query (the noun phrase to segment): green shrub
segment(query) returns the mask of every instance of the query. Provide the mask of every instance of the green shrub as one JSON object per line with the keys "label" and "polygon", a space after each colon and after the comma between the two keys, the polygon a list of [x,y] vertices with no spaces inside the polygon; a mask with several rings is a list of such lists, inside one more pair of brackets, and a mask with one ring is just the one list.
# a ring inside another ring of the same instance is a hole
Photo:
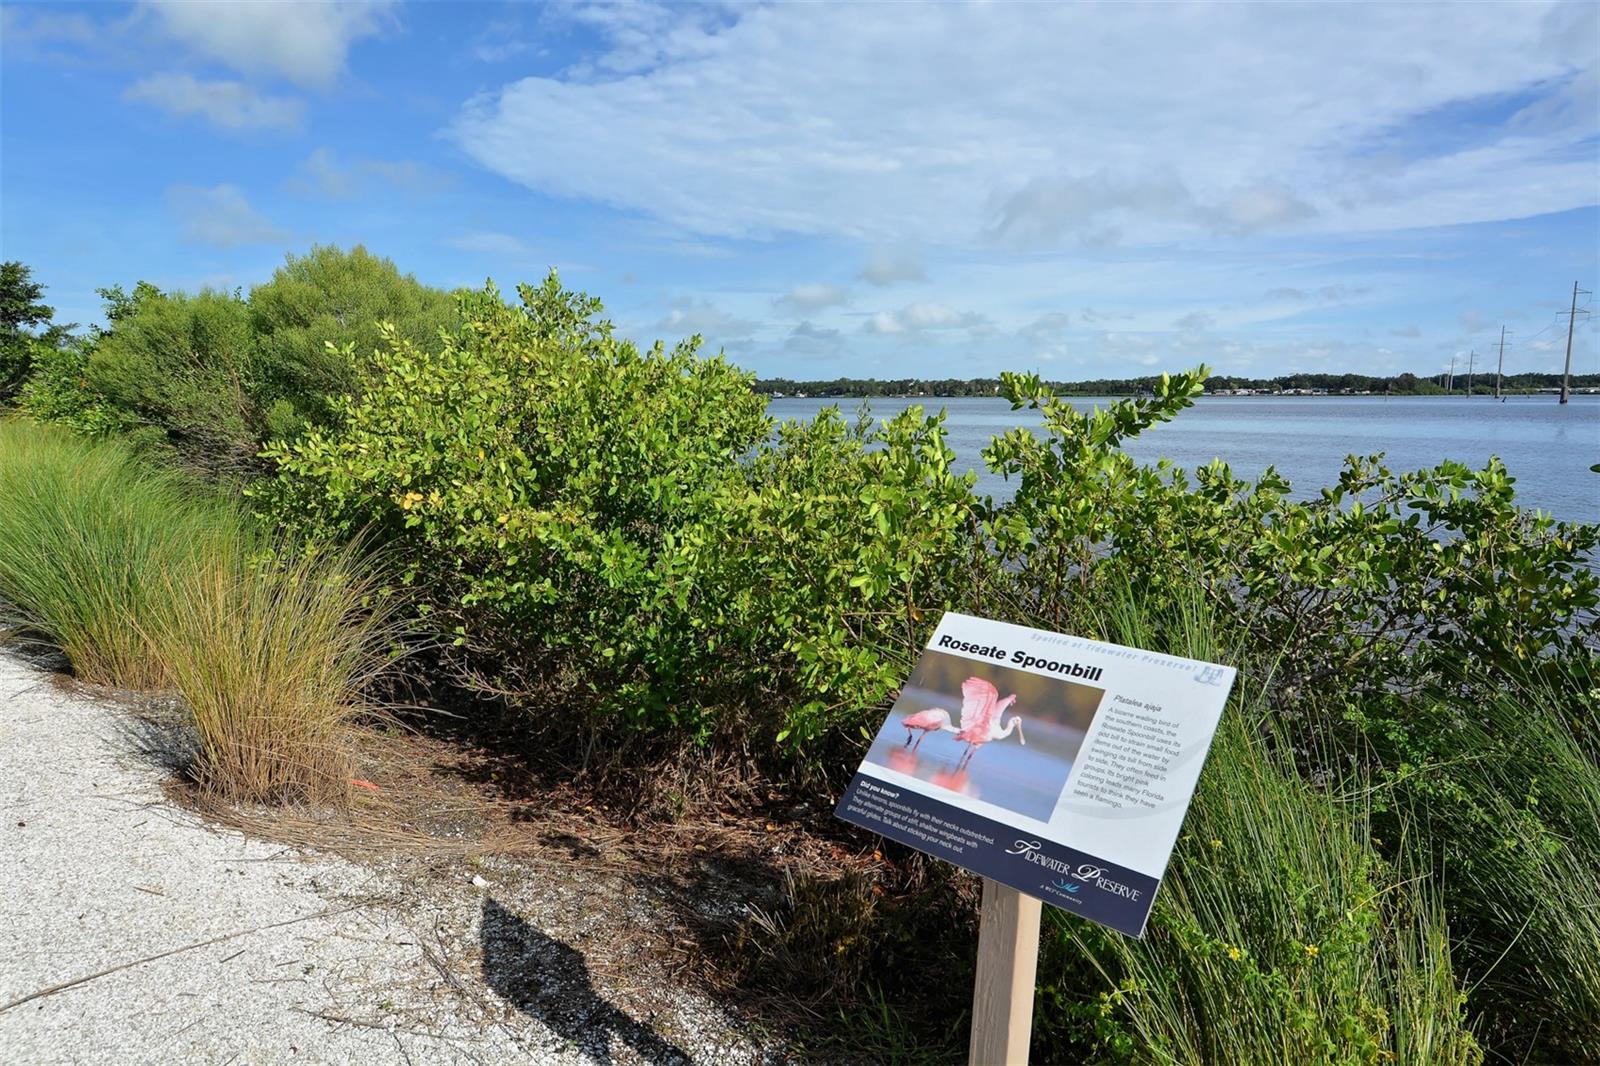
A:
{"label": "green shrub", "polygon": [[251,493],[266,517],[314,540],[340,540],[366,529],[392,545],[437,631],[455,642],[469,684],[491,691],[527,694],[552,680],[585,692],[582,704],[633,725],[705,735],[722,727],[761,743],[806,741],[859,718],[892,688],[939,613],[971,577],[977,531],[971,475],[956,475],[940,417],[912,409],[876,430],[847,426],[835,410],[810,423],[773,428],[746,374],[697,353],[698,339],[642,352],[614,337],[597,300],[564,291],[553,274],[540,289],[522,288],[520,307],[507,307],[493,290],[462,300],[463,327],[436,353],[391,336],[374,356],[374,385],[337,408],[336,426],[267,449],[280,475]]}
{"label": "green shrub", "polygon": [[267,450],[282,472],[253,496],[268,517],[316,540],[344,540],[364,529],[392,545],[405,583],[414,586],[435,627],[462,649],[475,685],[526,692],[552,670],[572,669],[609,709],[643,723],[697,726],[693,689],[702,680],[693,645],[707,638],[676,623],[698,600],[695,533],[740,461],[769,430],[762,399],[751,393],[745,373],[697,353],[698,339],[641,352],[597,318],[599,302],[562,291],[554,274],[541,289],[521,288],[522,306],[508,308],[493,290],[462,299],[463,326],[435,353],[392,334],[373,356],[374,383],[364,394],[339,404],[337,430],[316,430]]}
{"label": "green shrub", "polygon": [[336,398],[359,390],[365,381],[362,362],[348,358],[349,346],[375,343],[385,322],[414,344],[430,344],[439,330],[454,321],[452,296],[424,286],[359,247],[348,253],[317,246],[305,258],[291,256],[270,282],[253,288],[247,300],[240,292],[165,293],[141,281],[129,295],[118,287],[104,289],[109,325],[79,351],[37,361],[23,395],[23,406],[39,418],[62,422],[88,434],[128,434],[134,444],[213,477],[254,477],[265,469],[258,455],[267,439],[292,437],[308,425],[327,424]]}
{"label": "green shrub", "polygon": [[1143,602],[1157,607],[1197,580],[1218,612],[1248,634],[1249,647],[1272,650],[1281,689],[1294,694],[1334,686],[1353,701],[1430,684],[1468,665],[1509,670],[1544,654],[1575,652],[1600,638],[1600,576],[1589,563],[1600,540],[1600,525],[1561,522],[1516,506],[1513,480],[1498,458],[1476,472],[1454,461],[1414,473],[1394,474],[1377,457],[1349,457],[1338,483],[1309,502],[1290,499],[1290,485],[1271,468],[1254,485],[1239,480],[1219,461],[1187,475],[1165,463],[1142,468],[1115,447],[1123,440],[1178,413],[1201,388],[1205,369],[1163,381],[1150,401],[1120,401],[1088,415],[1044,394],[1036,378],[1004,374],[1002,390],[1015,404],[1040,408],[1048,434],[1042,439],[1022,429],[997,438],[985,456],[993,470],[1022,479],[1014,500],[993,511],[990,528],[1011,580],[1014,609],[1053,625],[1069,622],[1074,590],[1089,588],[1099,574],[1133,582]]}
{"label": "green shrub", "polygon": [[724,674],[743,668],[782,712],[773,725],[778,740],[799,745],[841,730],[851,737],[898,686],[945,608],[979,603],[992,563],[980,542],[974,474],[955,472],[956,457],[944,440],[943,413],[931,416],[915,405],[877,427],[847,426],[836,409],[825,409],[812,423],[786,422],[731,483],[702,539],[704,561],[712,573],[704,603],[716,611],[686,621],[728,641],[739,657]]}

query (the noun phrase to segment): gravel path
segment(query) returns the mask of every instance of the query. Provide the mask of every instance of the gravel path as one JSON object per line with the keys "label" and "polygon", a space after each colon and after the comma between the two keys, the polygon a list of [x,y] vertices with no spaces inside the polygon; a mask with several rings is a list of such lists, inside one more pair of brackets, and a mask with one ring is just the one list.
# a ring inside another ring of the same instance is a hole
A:
{"label": "gravel path", "polygon": [[[584,886],[527,876],[446,892],[416,891],[403,875],[294,851],[211,827],[161,796],[163,770],[149,755],[137,721],[118,704],[77,693],[21,658],[0,654],[0,1063],[426,1063],[757,1062],[773,1058],[712,1003],[683,989],[656,990],[651,1014],[622,1009],[567,940],[582,938],[582,920],[569,930],[561,915],[583,917]],[[117,967],[127,967],[20,1003],[26,996]]]}

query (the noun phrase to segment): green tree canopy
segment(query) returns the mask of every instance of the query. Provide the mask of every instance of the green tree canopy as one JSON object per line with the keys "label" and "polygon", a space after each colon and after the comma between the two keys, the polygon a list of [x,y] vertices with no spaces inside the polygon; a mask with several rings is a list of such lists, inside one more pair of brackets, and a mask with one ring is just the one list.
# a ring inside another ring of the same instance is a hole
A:
{"label": "green tree canopy", "polygon": [[208,475],[252,475],[266,467],[259,455],[267,440],[293,438],[310,426],[331,424],[338,398],[359,394],[368,380],[371,353],[383,344],[383,324],[392,325],[396,336],[423,349],[437,349],[441,329],[453,328],[457,315],[453,294],[426,286],[358,246],[348,251],[317,245],[305,256],[291,256],[269,281],[252,288],[247,297],[238,291],[165,292],[142,281],[129,294],[120,285],[101,289],[107,322],[83,351],[42,362],[25,402],[41,417],[66,421],[88,431],[129,433]]}
{"label": "green tree canopy", "polygon": [[32,280],[30,268],[19,261],[0,262],[0,405],[10,404],[32,371],[39,345],[54,347],[68,339],[71,326],[53,324],[54,309],[43,303],[44,286]]}

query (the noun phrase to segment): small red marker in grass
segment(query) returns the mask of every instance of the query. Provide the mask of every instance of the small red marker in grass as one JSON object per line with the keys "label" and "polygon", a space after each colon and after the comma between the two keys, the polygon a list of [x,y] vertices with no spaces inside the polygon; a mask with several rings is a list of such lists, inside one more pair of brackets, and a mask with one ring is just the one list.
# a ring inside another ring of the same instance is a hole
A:
{"label": "small red marker in grass", "polygon": [[365,789],[373,791],[380,791],[379,786],[365,779],[352,779],[352,784]]}

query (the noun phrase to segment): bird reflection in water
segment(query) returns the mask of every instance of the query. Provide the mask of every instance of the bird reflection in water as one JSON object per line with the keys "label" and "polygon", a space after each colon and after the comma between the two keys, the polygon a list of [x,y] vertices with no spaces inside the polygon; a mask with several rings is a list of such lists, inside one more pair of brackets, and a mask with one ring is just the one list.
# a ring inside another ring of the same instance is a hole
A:
{"label": "bird reflection in water", "polygon": [[953,771],[946,770],[936,772],[928,779],[934,784],[972,798],[977,798],[978,794],[975,788],[970,784],[970,772],[964,768]]}
{"label": "bird reflection in water", "polygon": [[889,767],[894,770],[915,777],[920,760],[914,752],[901,748],[889,749],[886,754]]}
{"label": "bird reflection in water", "polygon": [[978,794],[970,779],[970,772],[964,768],[952,770],[948,763],[938,759],[922,757],[914,750],[897,747],[884,753],[888,766],[895,771],[930,782],[935,785],[972,798],[977,798]]}

